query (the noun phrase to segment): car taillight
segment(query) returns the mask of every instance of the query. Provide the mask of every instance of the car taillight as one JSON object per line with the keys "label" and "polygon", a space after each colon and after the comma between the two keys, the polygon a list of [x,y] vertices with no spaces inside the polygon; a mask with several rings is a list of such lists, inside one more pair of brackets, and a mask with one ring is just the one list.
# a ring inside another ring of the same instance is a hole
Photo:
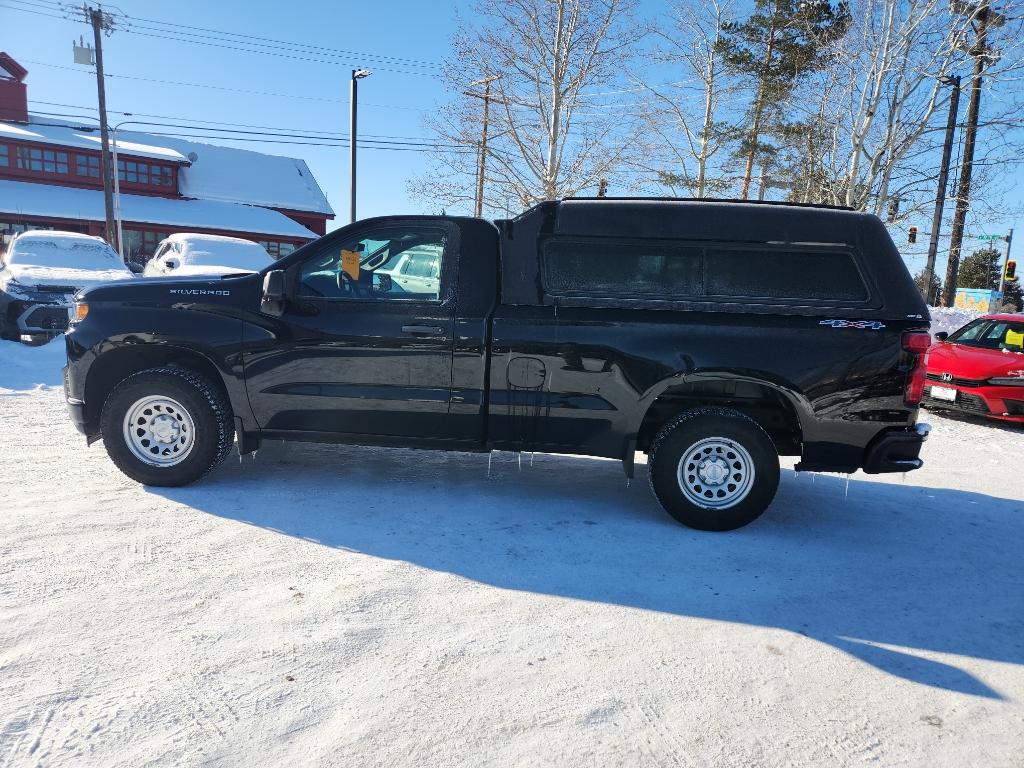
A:
{"label": "car taillight", "polygon": [[931,345],[932,339],[930,333],[922,332],[905,332],[901,338],[902,349],[914,356],[910,373],[908,377],[905,395],[905,404],[912,407],[917,407],[922,402],[926,377],[926,360],[924,356]]}

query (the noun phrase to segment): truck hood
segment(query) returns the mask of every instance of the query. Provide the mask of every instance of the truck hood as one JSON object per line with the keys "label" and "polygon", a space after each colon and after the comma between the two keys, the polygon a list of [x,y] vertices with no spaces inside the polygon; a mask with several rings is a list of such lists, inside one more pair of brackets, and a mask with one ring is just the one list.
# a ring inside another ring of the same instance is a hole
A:
{"label": "truck hood", "polygon": [[171,305],[188,299],[230,303],[232,295],[245,289],[258,288],[263,279],[257,273],[243,275],[235,275],[224,277],[206,277],[184,278],[165,276],[134,279],[117,283],[108,283],[89,289],[80,295],[83,300],[93,302],[126,302],[159,305]]}
{"label": "truck hood", "polygon": [[945,342],[939,342],[931,347],[928,353],[928,373],[938,374],[948,373],[958,378],[980,380],[995,377],[1007,377],[1024,376],[1024,353],[986,349]]}

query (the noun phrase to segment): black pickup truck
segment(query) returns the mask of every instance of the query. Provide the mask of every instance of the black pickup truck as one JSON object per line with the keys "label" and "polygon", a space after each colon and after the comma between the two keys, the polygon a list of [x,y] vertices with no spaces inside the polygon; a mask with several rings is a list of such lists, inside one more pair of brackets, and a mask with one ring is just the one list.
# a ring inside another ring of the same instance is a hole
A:
{"label": "black pickup truck", "polygon": [[632,478],[635,451],[647,453],[652,489],[668,512],[686,525],[707,530],[730,530],[754,520],[772,501],[779,479],[779,455],[798,456],[797,470],[876,473],[915,470],[928,427],[914,424],[924,384],[923,355],[930,343],[928,312],[883,224],[873,215],[822,207],[720,201],[575,199],[541,203],[514,219],[498,221],[442,216],[402,216],[368,219],[346,226],[292,253],[261,273],[192,280],[157,279],[97,287],[79,296],[67,343],[66,394],[72,420],[90,442],[102,437],[111,458],[130,478],[151,485],[191,484],[222,462],[236,440],[239,453],[253,452],[265,438],[472,451],[540,451],[616,458]]}

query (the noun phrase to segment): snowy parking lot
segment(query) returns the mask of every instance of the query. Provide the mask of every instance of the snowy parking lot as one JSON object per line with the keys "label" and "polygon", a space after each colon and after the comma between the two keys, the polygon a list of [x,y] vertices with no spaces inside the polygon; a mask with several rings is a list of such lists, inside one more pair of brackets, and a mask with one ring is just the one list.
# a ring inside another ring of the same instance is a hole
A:
{"label": "snowy parking lot", "polygon": [[0,766],[278,765],[827,766],[1024,766],[1024,430],[924,413],[935,429],[923,452],[926,468],[902,477],[784,475],[775,503],[754,525],[728,534],[699,533],[679,526],[663,512],[647,487],[645,467],[629,489],[616,462],[570,457],[495,455],[489,479],[486,456],[272,443],[242,463],[235,456],[199,485],[177,489],[141,488],[116,471],[99,443],[87,449],[66,416],[60,384],[61,341],[35,350],[0,341]]}

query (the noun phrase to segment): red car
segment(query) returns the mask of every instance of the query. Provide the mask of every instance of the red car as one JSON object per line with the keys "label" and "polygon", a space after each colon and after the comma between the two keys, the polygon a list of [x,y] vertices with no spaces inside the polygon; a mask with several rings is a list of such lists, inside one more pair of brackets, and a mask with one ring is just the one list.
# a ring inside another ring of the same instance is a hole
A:
{"label": "red car", "polygon": [[1024,314],[995,314],[984,316],[972,321],[950,335],[943,333],[936,334],[937,343],[931,346],[925,359],[927,379],[923,404],[928,408],[954,410],[1024,424]]}

